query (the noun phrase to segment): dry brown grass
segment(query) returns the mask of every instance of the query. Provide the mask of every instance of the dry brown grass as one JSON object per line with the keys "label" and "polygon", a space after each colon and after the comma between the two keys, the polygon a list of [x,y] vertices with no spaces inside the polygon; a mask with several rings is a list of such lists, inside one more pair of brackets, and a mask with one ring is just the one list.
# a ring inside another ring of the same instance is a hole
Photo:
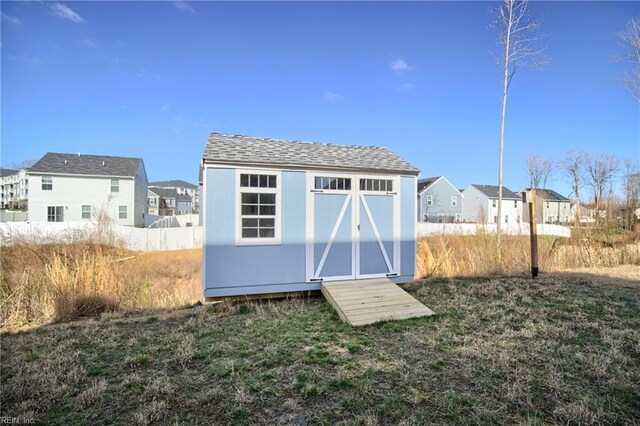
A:
{"label": "dry brown grass", "polygon": [[137,254],[123,249],[92,242],[85,242],[41,244],[30,241],[14,240],[11,245],[3,247],[0,253],[1,272],[0,277],[0,317],[2,321],[2,329],[12,329],[27,325],[37,325],[54,321],[66,321],[85,316],[95,316],[115,310],[135,310],[179,307],[196,301],[202,298],[200,279],[200,250],[173,252]]}
{"label": "dry brown grass", "polygon": [[[501,257],[497,256],[495,236],[489,233],[469,236],[455,235],[436,235],[418,240],[417,278],[434,277],[442,278],[505,275],[520,275],[528,273],[530,266],[530,241],[528,236],[516,236],[508,235],[503,237]],[[569,239],[558,237],[540,237],[538,241],[539,265],[541,272],[560,271],[571,268],[600,267],[613,267],[621,265],[640,265],[640,243],[635,241],[635,237],[622,239],[618,235],[611,239],[606,236],[589,234],[582,230],[580,236]]]}
{"label": "dry brown grass", "polygon": [[355,328],[341,321],[335,311],[321,298],[261,302],[185,311],[175,311],[149,316],[117,312],[101,316],[99,320],[57,324],[2,335],[0,415],[34,420],[39,424],[374,424],[396,425],[445,424],[637,424],[640,413],[640,291],[563,273],[548,273],[535,280],[523,277],[444,279],[413,283],[408,290],[437,314],[433,316],[403,321],[393,321]]}

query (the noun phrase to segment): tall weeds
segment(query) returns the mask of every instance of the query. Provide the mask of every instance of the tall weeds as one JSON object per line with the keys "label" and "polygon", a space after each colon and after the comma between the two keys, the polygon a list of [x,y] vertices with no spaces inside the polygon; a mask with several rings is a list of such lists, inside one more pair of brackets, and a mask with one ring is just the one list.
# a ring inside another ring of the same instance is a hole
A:
{"label": "tall weeds", "polygon": [[87,239],[83,242],[41,244],[34,241],[14,238],[10,244],[1,248],[0,255],[0,315],[2,329],[10,329],[26,325],[35,325],[55,321],[65,321],[84,316],[93,316],[113,310],[139,310],[151,308],[170,308],[193,303],[202,297],[200,282],[200,269],[201,259],[199,250],[184,251],[178,254],[172,252],[139,254]]}
{"label": "tall weeds", "polygon": [[[515,275],[528,273],[530,265],[530,242],[528,236],[504,236],[502,243],[502,260],[496,257],[495,237],[489,234],[467,235],[442,235],[432,236],[418,240],[417,278],[434,277]],[[627,264],[640,265],[640,245],[637,241],[637,237],[630,233],[623,238],[619,235],[612,236],[596,230],[583,231],[571,239],[545,236],[538,239],[539,266],[542,271],[555,271],[573,268],[590,267],[611,267]]]}

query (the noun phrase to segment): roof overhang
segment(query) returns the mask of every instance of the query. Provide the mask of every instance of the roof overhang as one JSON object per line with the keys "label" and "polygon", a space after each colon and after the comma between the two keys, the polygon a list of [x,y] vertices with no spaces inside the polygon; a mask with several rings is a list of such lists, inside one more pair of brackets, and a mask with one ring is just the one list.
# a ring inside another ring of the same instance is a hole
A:
{"label": "roof overhang", "polygon": [[243,168],[262,169],[285,170],[305,171],[309,170],[318,171],[328,171],[356,173],[379,174],[387,174],[411,176],[417,177],[420,172],[419,170],[413,171],[402,170],[384,169],[355,168],[331,166],[326,166],[310,164],[290,164],[266,163],[247,161],[247,162],[211,160],[203,158],[202,161],[203,166],[216,166],[226,168]]}

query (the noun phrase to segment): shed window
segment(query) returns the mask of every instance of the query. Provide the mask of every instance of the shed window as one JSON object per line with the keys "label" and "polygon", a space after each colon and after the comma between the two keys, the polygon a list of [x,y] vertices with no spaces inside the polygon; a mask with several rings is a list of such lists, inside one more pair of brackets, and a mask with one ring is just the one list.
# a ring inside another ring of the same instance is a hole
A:
{"label": "shed window", "polygon": [[277,176],[273,175],[253,174],[241,174],[240,179],[240,187],[261,188],[277,188]]}
{"label": "shed window", "polygon": [[327,177],[315,177],[314,188],[320,190],[351,190],[351,178]]}
{"label": "shed window", "polygon": [[43,176],[42,179],[42,190],[52,190],[52,176]]}
{"label": "shed window", "polygon": [[242,244],[271,244],[278,242],[279,236],[280,193],[278,186],[279,174],[244,173],[240,173],[238,183],[239,215],[237,225],[237,243]]}
{"label": "shed window", "polygon": [[119,192],[119,179],[111,179],[111,191],[112,193]]}
{"label": "shed window", "polygon": [[376,191],[387,192],[393,191],[393,181],[384,179],[360,179],[360,190],[367,191]]}

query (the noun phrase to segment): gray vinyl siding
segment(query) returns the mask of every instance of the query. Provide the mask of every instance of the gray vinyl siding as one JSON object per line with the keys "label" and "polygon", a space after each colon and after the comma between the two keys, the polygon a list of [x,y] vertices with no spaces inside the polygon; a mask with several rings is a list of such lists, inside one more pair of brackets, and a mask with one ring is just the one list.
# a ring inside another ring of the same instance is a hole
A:
{"label": "gray vinyl siding", "polygon": [[[463,196],[459,191],[446,180],[441,178],[435,182],[420,195],[418,201],[419,208],[418,213],[418,221],[425,222],[439,222],[439,216],[442,215],[442,221],[447,222],[455,221],[456,214],[460,215],[462,221],[464,219],[463,208]],[[457,200],[456,206],[451,206],[451,197],[455,196]],[[432,205],[428,206],[428,196],[432,196]]]}
{"label": "gray vinyl siding", "polygon": [[147,177],[145,167],[142,161],[135,176],[134,198],[133,225],[136,227],[144,227],[145,220],[144,218],[146,210],[148,189],[147,188]]}

